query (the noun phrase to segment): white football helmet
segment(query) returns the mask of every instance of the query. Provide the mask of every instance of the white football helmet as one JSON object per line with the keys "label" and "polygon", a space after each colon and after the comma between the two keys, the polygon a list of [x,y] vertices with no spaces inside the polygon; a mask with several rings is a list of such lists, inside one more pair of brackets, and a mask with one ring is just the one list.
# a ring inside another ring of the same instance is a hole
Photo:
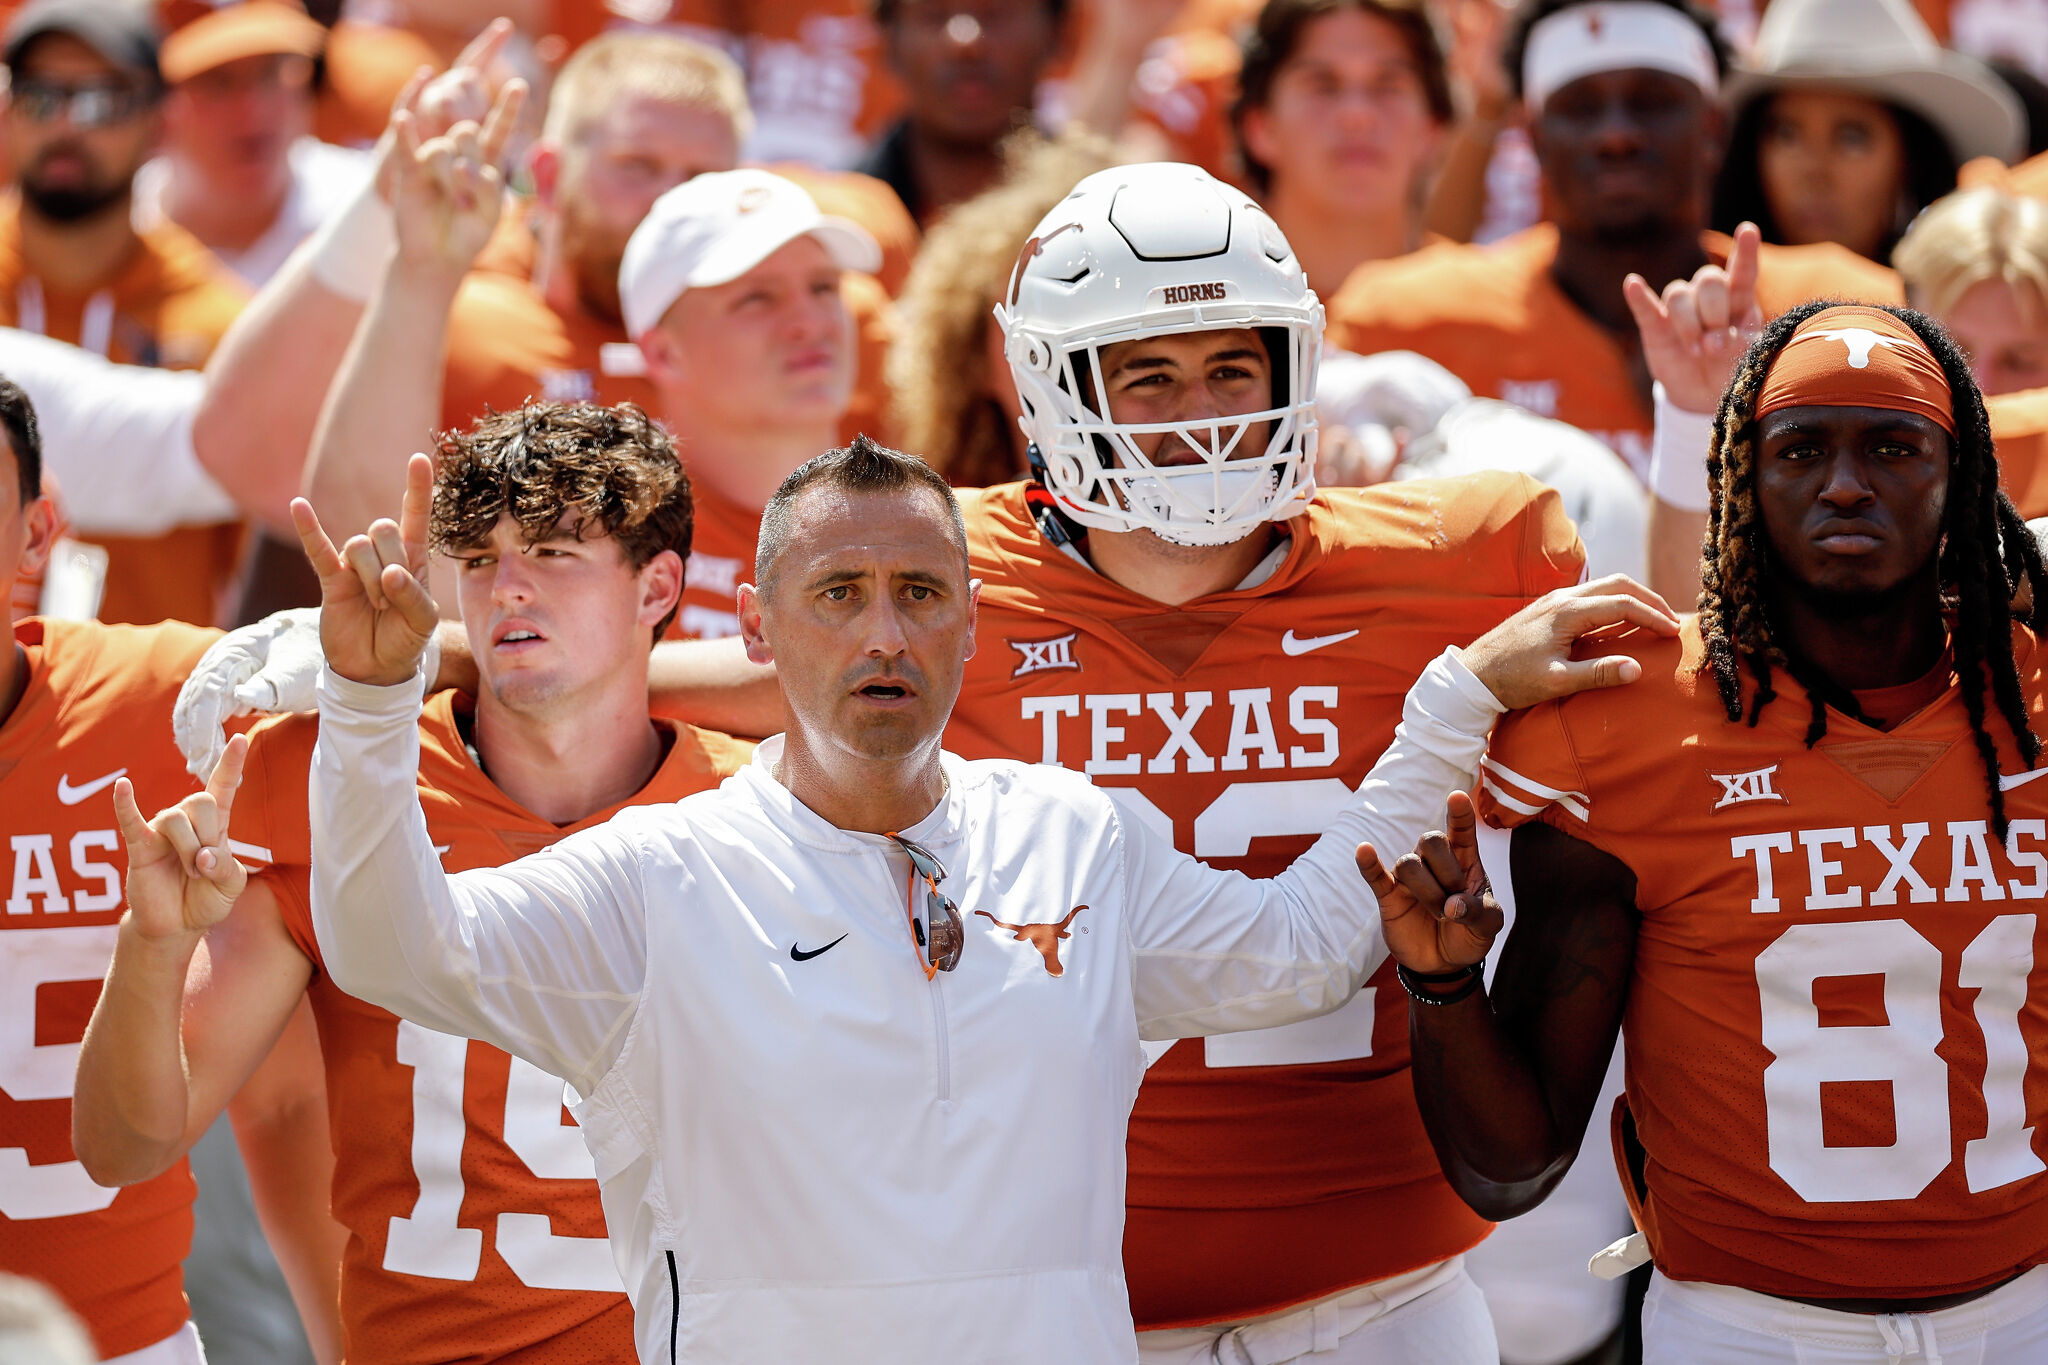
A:
{"label": "white football helmet", "polygon": [[[1147,529],[1184,546],[1226,544],[1303,510],[1315,491],[1315,387],[1325,314],[1287,240],[1253,199],[1192,165],[1151,162],[1090,174],[1042,220],[1018,259],[1005,301],[996,306],[1036,471],[1062,512],[1084,526],[1108,530]],[[1101,349],[1114,343],[1171,333],[1256,328],[1267,341],[1274,381],[1272,405],[1255,413],[1207,420],[1142,424],[1114,423],[1105,409]],[[1155,465],[1132,438],[1162,432],[1195,451],[1199,462]],[[1272,423],[1262,452],[1239,450],[1248,431]]]}

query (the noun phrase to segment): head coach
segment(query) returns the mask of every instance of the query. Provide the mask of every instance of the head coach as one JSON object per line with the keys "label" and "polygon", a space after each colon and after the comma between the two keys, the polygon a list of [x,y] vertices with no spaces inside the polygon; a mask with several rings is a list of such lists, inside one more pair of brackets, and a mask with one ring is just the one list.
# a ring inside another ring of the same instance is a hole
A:
{"label": "head coach", "polygon": [[[416,798],[421,655],[435,612],[422,584],[429,461],[415,456],[403,512],[336,550],[304,501],[294,511],[323,588],[321,730],[312,779],[312,919],[335,985],[431,1029],[487,1040],[569,1081],[600,1180],[613,1252],[634,1305],[640,1361],[1132,1362],[1137,1354],[1120,1260],[1126,1122],[1145,1066],[1140,1041],[1277,1025],[1335,1009],[1384,955],[1373,899],[1355,864],[1361,842],[1406,849],[1477,762],[1479,742],[1437,740],[1499,709],[1631,676],[1615,659],[1567,662],[1572,636],[1622,621],[1675,632],[1662,604],[1610,581],[1555,593],[1426,671],[1409,698],[1403,735],[1327,834],[1279,877],[1260,882],[1189,859],[1076,773],[1006,761],[962,762],[939,747],[973,642],[976,597],[957,503],[927,465],[861,440],[796,469],[765,508],[753,583],[739,592],[749,652],[778,664],[789,727],[722,787],[667,806],[637,808],[504,867],[445,875]],[[185,857],[187,903],[238,892],[242,874],[226,850],[234,781],[223,768],[209,791],[158,817]]]}

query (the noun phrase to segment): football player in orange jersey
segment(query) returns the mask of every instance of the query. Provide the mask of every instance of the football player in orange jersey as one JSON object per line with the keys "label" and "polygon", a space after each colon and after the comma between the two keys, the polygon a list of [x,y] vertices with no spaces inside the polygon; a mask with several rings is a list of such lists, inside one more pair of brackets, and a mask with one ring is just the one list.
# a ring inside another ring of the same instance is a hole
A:
{"label": "football player in orange jersey", "polygon": [[[153,1178],[203,1133],[304,996],[321,1030],[334,1155],[333,1213],[349,1232],[339,1281],[342,1330],[349,1358],[387,1362],[614,1360],[632,1357],[631,1313],[608,1250],[591,1158],[564,1113],[563,1083],[494,1049],[420,1028],[339,992],[323,974],[309,916],[307,782],[318,718],[300,714],[258,727],[231,817],[239,855],[264,867],[218,924],[190,923],[178,904],[178,860],[119,789],[130,854],[130,915],[81,1057],[76,1125],[81,1155],[97,1179],[124,1184]],[[498,866],[635,803],[675,801],[736,771],[752,746],[647,714],[648,650],[677,608],[692,525],[688,486],[667,436],[635,407],[537,404],[442,438],[437,481],[415,460],[407,501],[417,507],[432,495],[431,540],[454,560],[464,622],[481,680],[474,698],[447,690],[430,697],[421,723],[421,795],[450,869]]]}
{"label": "football player in orange jersey", "polygon": [[[101,1356],[131,1365],[194,1365],[202,1358],[184,1298],[180,1267],[191,1241],[194,1185],[184,1161],[166,1162],[155,1178],[120,1191],[97,1187],[74,1154],[71,1139],[73,1068],[81,1031],[116,941],[122,899],[111,788],[122,775],[151,801],[170,802],[192,788],[167,724],[179,682],[218,633],[174,623],[137,628],[28,618],[16,623],[0,664],[0,824],[9,855],[0,865],[0,1222],[0,1270],[46,1280],[88,1325]],[[42,451],[33,409],[19,386],[0,382],[0,595],[10,594],[18,575],[38,570],[49,552],[55,525],[49,502],[41,496]],[[315,1046],[310,1027],[298,1027],[274,1066],[306,1066]]]}
{"label": "football player in orange jersey", "polygon": [[1501,922],[1477,855],[1473,806],[1454,796],[1450,829],[1372,877],[1412,1009],[1417,1094],[1447,1175],[1477,1211],[1508,1218],[1540,1201],[1576,1155],[1615,1032],[1626,1016],[1627,1095],[1614,1116],[1615,1147],[1657,1270],[1643,1314],[1648,1362],[2018,1361],[2048,1358],[2048,1105],[2037,1058],[2048,1057],[2048,994],[2038,978],[2048,871],[2048,785],[2032,720],[2048,701],[2034,619],[2016,625],[2008,599],[2023,584],[2037,609],[2048,587],[2037,546],[2002,493],[1983,402],[1958,349],[1924,316],[1891,309],[1809,304],[1773,322],[1743,360],[1716,418],[1702,608],[1678,640],[1629,642],[1646,679],[1616,693],[1510,715],[1492,735],[1477,804],[1489,823],[1513,829],[1508,860],[1519,913],[1488,1000],[1477,965]]}
{"label": "football player in orange jersey", "polygon": [[[1531,599],[1579,580],[1583,552],[1555,494],[1516,474],[1317,492],[1312,404],[1323,312],[1283,234],[1247,197],[1187,165],[1123,166],[1083,180],[1026,245],[1000,316],[1039,480],[964,495],[973,572],[983,580],[979,640],[946,739],[963,756],[1012,756],[1084,770],[1185,851],[1263,876],[1285,865],[1345,802],[1393,736],[1408,685],[1432,658],[1481,634]],[[1417,1114],[1407,1073],[1405,1000],[1388,977],[1327,1018],[1267,1031],[1177,1043],[1151,1067],[1131,1118],[1125,1260],[1144,1361],[1285,1360],[1316,1348],[1334,1362],[1496,1361],[1492,1325],[1460,1259],[1488,1230],[1443,1181]]]}

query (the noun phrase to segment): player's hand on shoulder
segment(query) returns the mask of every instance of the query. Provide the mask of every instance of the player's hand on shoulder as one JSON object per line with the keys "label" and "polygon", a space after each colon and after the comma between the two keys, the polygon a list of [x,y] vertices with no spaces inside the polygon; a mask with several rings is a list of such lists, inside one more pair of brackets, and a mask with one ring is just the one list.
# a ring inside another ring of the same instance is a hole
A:
{"label": "player's hand on shoulder", "polygon": [[1668,282],[1660,293],[1634,273],[1624,280],[1624,294],[1640,331],[1645,359],[1653,379],[1663,384],[1667,399],[1679,409],[1696,413],[1714,413],[1741,357],[1762,328],[1763,318],[1756,292],[1761,236],[1756,224],[1744,223],[1737,228],[1727,265],[1704,265],[1690,278]]}
{"label": "player's hand on shoulder", "polygon": [[405,682],[418,670],[438,622],[437,608],[425,585],[428,517],[432,495],[432,460],[416,453],[408,464],[406,488],[398,522],[381,518],[337,550],[307,499],[293,499],[292,515],[306,553],[321,583],[320,639],[327,663],[337,675],[368,685],[389,686]]}
{"label": "player's hand on shoulder", "polygon": [[1469,795],[1453,792],[1447,803],[1446,829],[1425,834],[1413,850],[1398,857],[1389,868],[1371,844],[1360,845],[1356,854],[1358,868],[1379,901],[1383,933],[1393,958],[1410,972],[1424,974],[1451,972],[1483,961],[1505,921],[1478,853],[1475,810]]}
{"label": "player's hand on shoulder", "polygon": [[229,742],[203,789],[145,821],[126,777],[115,782],[114,807],[129,861],[126,889],[130,925],[143,937],[156,942],[198,937],[227,915],[246,885],[247,873],[228,848],[228,833],[233,800],[241,781],[249,741],[241,735]]}
{"label": "player's hand on shoulder", "polygon": [[1679,618],[1661,596],[1624,575],[1617,574],[1548,593],[1521,609],[1459,652],[1464,662],[1505,709],[1516,710],[1581,691],[1633,682],[1642,675],[1640,662],[1622,653],[1573,658],[1580,640],[1596,642],[1634,626],[1666,637],[1678,633]]}

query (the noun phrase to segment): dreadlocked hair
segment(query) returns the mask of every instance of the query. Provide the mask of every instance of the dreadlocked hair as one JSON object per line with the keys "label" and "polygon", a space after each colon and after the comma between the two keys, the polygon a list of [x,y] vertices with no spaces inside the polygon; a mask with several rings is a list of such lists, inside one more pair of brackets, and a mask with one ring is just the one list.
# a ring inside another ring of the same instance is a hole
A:
{"label": "dreadlocked hair", "polygon": [[[1993,826],[2002,842],[2007,829],[1997,748],[1985,725],[1988,706],[1994,704],[2028,768],[2040,758],[2041,742],[2031,729],[2011,648],[2012,594],[2022,579],[2032,587],[2026,625],[2048,618],[2048,574],[2034,538],[2000,486],[1990,424],[1982,396],[1960,351],[1936,322],[1911,309],[1884,307],[1921,337],[1944,371],[1952,396],[1956,428],[1937,568],[1956,671],[1985,775]],[[1837,301],[1813,301],[1791,309],[1769,324],[1744,357],[1717,411],[1708,458],[1710,505],[1698,616],[1706,656],[1730,721],[1745,720],[1742,674],[1747,671],[1754,689],[1745,713],[1751,727],[1775,696],[1774,669],[1784,669],[1808,693],[1812,711],[1804,742],[1811,748],[1826,732],[1828,706],[1861,720],[1863,714],[1852,693],[1833,680],[1796,646],[1775,632],[1765,588],[1773,564],[1755,494],[1757,423],[1753,414],[1770,367],[1799,324]]]}

